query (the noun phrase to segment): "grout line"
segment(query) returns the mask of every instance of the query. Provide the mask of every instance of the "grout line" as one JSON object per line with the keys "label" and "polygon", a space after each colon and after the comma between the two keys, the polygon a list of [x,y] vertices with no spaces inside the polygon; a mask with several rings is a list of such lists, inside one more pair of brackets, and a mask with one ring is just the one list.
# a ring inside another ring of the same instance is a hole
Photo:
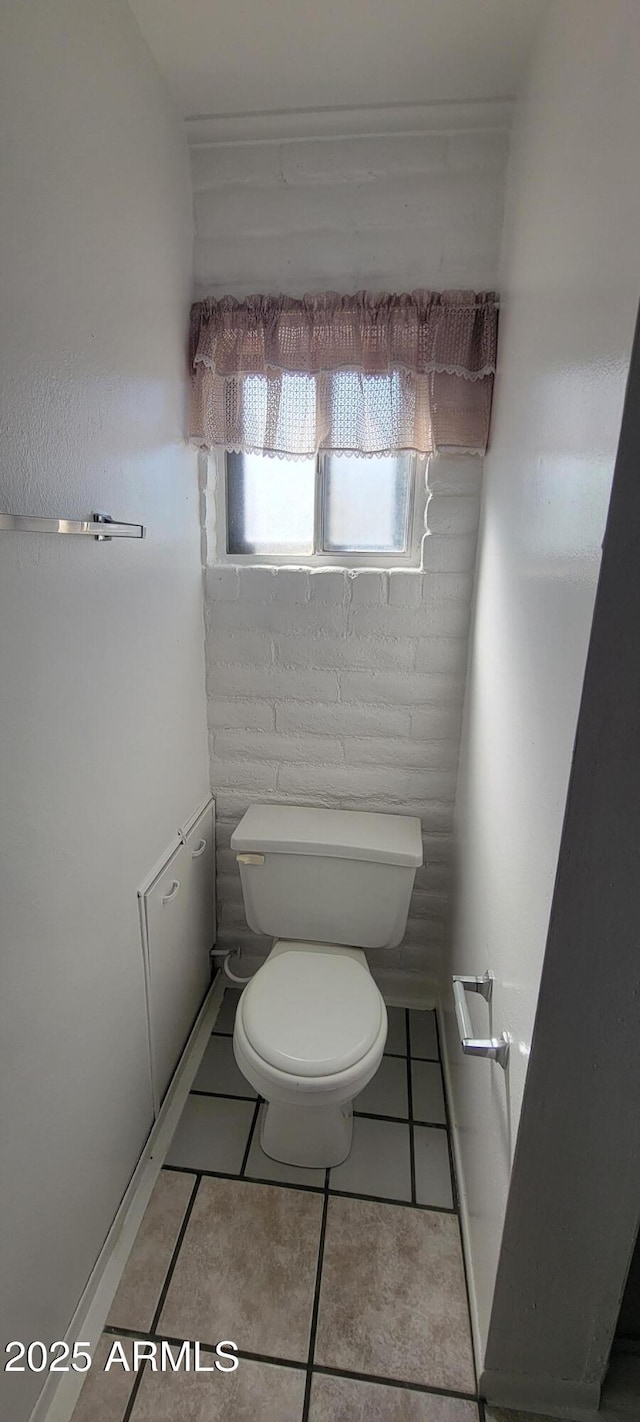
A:
{"label": "grout line", "polygon": [[191,1088],[189,1095],[216,1099],[233,1100],[255,1103],[256,1096],[241,1095],[236,1093],[217,1091],[210,1091],[199,1089]]}
{"label": "grout line", "polygon": [[237,1173],[200,1169],[193,1167],[166,1165],[162,1168],[178,1173],[191,1174],[197,1173],[206,1178],[241,1181],[245,1183],[274,1186],[284,1189],[289,1189],[319,1194],[323,1193],[325,1187],[284,1181],[273,1178],[259,1177],[246,1175],[242,1177]]}
{"label": "grout line", "polygon": [[[326,1375],[383,1385],[401,1390],[409,1390],[432,1396],[448,1397],[478,1403],[477,1394],[443,1389],[437,1389],[429,1385],[397,1378],[390,1378],[383,1375],[365,1373],[323,1365],[316,1365],[314,1372],[322,1375]],[[302,1422],[306,1422],[303,1416]]]}
{"label": "grout line", "polygon": [[388,1057],[394,1059],[405,1060],[408,1053],[394,1052],[385,1052],[383,1057]]}
{"label": "grout line", "polygon": [[408,1100],[409,1126],[410,1164],[411,1188],[411,1201],[412,1205],[417,1205],[416,1180],[415,1151],[413,1107],[412,1070],[411,1045],[410,1016],[408,1008],[406,1011],[407,1062],[407,1088]]}
{"label": "grout line", "polygon": [[[186,1342],[192,1346],[196,1340],[142,1329],[118,1329],[112,1326],[105,1326],[103,1333],[116,1337],[128,1339],[141,1339],[159,1344],[165,1343],[171,1347],[180,1347]],[[295,1360],[275,1355],[266,1355],[239,1348],[235,1352],[238,1358],[260,1362],[305,1372],[306,1365],[303,1359]],[[215,1354],[218,1346],[213,1343],[198,1341],[201,1352]]]}
{"label": "grout line", "polygon": [[156,1331],[163,1308],[185,1234],[190,1220],[201,1179],[200,1173],[196,1171],[196,1177],[178,1236],[165,1277],[156,1308],[153,1315],[151,1326],[151,1332]]}
{"label": "grout line", "polygon": [[239,1178],[243,1180],[245,1173],[246,1167],[248,1160],[253,1139],[261,1103],[259,1096],[256,1101],[255,1108],[247,1140],[244,1154],[241,1166]]}
{"label": "grout line", "polygon": [[[442,1054],[438,1022],[436,1016],[436,1035],[440,1057],[440,1075],[446,1122],[448,1151],[453,1200],[455,1212],[459,1213],[459,1196],[452,1143],[449,1104],[446,1093],[446,1087],[442,1062]],[[466,1266],[465,1268],[465,1280],[466,1278]]]}
{"label": "grout line", "polygon": [[[353,1117],[392,1123],[409,1124],[412,1119],[410,1115],[399,1115],[387,1114],[371,1111],[363,1111],[353,1110]],[[257,1097],[242,1096],[231,1093],[215,1092],[192,1089],[188,1094],[200,1097],[237,1101],[254,1105]],[[448,1127],[445,1122],[434,1121],[413,1117],[413,1124],[447,1131]]]}
{"label": "grout line", "polygon": [[[392,1123],[410,1124],[412,1118],[409,1116],[402,1116],[384,1115],[379,1113],[360,1111],[353,1111],[354,1117],[376,1120]],[[447,1130],[446,1124],[441,1122],[434,1122],[426,1120],[420,1120],[414,1117],[413,1124],[422,1126],[426,1126],[433,1129]]]}
{"label": "grout line", "polygon": [[140,1369],[135,1378],[125,1411],[123,1415],[122,1422],[129,1422],[142,1382],[146,1367],[146,1360],[144,1360]]}
{"label": "grout line", "polygon": [[[236,1357],[241,1360],[255,1361],[262,1364],[278,1366],[305,1373],[305,1364],[303,1360],[296,1360],[261,1354],[238,1348]],[[208,1345],[200,1344],[202,1351],[215,1352],[214,1345]]]}
{"label": "grout line", "polygon": [[310,1331],[307,1372],[301,1422],[308,1422],[312,1381],[312,1369],[315,1352],[324,1253],[329,1202],[329,1191],[330,1169],[325,1169],[323,1212],[319,1240],[316,1277]]}
{"label": "grout line", "polygon": [[253,1183],[263,1185],[273,1186],[284,1189],[293,1189],[301,1192],[322,1194],[324,1190],[323,1186],[317,1186],[304,1183],[295,1184],[291,1182],[287,1182],[272,1178],[260,1177],[245,1175],[242,1179],[248,1183]]}
{"label": "grout line", "polygon": [[397,1116],[366,1111],[357,1111],[353,1110],[353,1118],[374,1120],[397,1124],[409,1124],[409,1116]]}
{"label": "grout line", "polygon": [[[483,1401],[476,1395],[452,1389],[438,1388],[427,1384],[376,1374],[370,1374],[329,1365],[315,1364],[310,1371],[318,1374],[369,1382],[403,1390],[412,1390],[428,1395],[472,1401],[481,1406]],[[111,1337],[120,1337],[126,1339],[138,1339],[180,1347],[185,1342],[193,1344],[194,1340],[149,1330],[118,1328],[108,1325],[102,1331]],[[264,1354],[238,1347],[237,1358],[305,1372],[308,1367],[302,1360]],[[198,1344],[203,1352],[215,1354],[217,1344],[202,1341]]]}
{"label": "grout line", "polygon": [[360,1200],[364,1202],[379,1203],[395,1207],[406,1208],[422,1211],[456,1215],[457,1211],[453,1208],[434,1205],[424,1205],[412,1200],[406,1200],[338,1190],[331,1187],[329,1193],[330,1197]]}
{"label": "grout line", "polygon": [[[202,1178],[233,1180],[251,1184],[273,1186],[280,1189],[319,1194],[325,1193],[326,1187],[283,1181],[276,1179],[234,1174],[227,1172],[200,1169],[192,1167],[167,1165],[162,1168],[177,1173],[196,1175]],[[402,1200],[394,1198],[341,1190],[328,1186],[328,1196],[337,1198],[358,1199],[366,1202],[387,1204],[404,1208],[412,1208],[422,1211],[451,1214],[457,1214],[457,1209],[433,1204],[422,1204],[408,1200]]]}

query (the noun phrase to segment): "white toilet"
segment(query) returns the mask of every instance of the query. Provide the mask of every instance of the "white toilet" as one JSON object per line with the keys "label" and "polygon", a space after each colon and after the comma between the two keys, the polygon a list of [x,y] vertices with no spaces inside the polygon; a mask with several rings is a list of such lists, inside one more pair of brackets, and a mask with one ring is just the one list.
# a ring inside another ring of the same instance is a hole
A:
{"label": "white toilet", "polygon": [[374,1075],[382,1059],[387,1033],[387,1011],[362,950],[395,947],[403,937],[416,869],[422,864],[421,826],[416,817],[253,804],[234,832],[231,842],[239,864],[247,921],[252,930],[275,939],[271,954],[242,993],[236,1016],[233,1049],[240,1071],[267,1103],[262,1119],[261,1146],[271,1158],[297,1166],[328,1167],[341,1163],[349,1153],[352,1133],[352,1102]]}

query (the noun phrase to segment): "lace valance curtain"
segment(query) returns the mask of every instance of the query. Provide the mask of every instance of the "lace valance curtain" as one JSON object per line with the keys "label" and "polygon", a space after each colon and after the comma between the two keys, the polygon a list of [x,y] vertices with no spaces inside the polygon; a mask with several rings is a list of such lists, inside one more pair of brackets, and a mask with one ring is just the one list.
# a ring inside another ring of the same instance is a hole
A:
{"label": "lace valance curtain", "polygon": [[191,315],[190,354],[192,385],[191,436],[201,447],[305,457],[321,451],[377,455],[404,450],[424,453],[483,453],[487,444],[497,340],[497,300],[494,293],[416,291],[410,294],[341,296],[334,293],[300,298],[253,296],[241,302],[231,297],[195,303]]}

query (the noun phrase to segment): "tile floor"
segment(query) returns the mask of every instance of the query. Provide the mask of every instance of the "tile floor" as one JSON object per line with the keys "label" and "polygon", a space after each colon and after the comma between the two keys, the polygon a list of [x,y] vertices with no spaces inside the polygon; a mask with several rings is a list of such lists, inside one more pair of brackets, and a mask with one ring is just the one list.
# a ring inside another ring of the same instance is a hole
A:
{"label": "tile floor", "polygon": [[[346,1163],[329,1171],[281,1166],[264,1155],[258,1143],[262,1104],[242,1077],[232,1055],[232,1034],[237,995],[228,991],[109,1314],[99,1350],[76,1407],[73,1422],[223,1422],[429,1422],[482,1422],[482,1405],[476,1399],[466,1288],[434,1013],[390,1009],[387,1051],[379,1072],[355,1103],[353,1148]],[[103,1371],[110,1350],[119,1339],[129,1361],[138,1340],[166,1341],[176,1356],[182,1343],[199,1341],[204,1365],[213,1366],[217,1341],[232,1338],[241,1359],[236,1372],[154,1371],[149,1362],[127,1373],[118,1363]]]}

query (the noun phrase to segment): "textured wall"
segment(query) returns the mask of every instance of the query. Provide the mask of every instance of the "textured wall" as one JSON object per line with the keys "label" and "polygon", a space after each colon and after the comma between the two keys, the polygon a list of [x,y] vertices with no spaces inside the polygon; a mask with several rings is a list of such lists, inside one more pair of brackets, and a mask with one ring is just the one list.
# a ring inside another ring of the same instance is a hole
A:
{"label": "textured wall", "polygon": [[[457,925],[452,970],[460,972],[494,971],[493,1031],[508,1030],[513,1040],[509,1075],[460,1054],[453,1015],[449,1039],[455,1108],[468,1204],[472,1295],[480,1351],[487,1334],[512,1161],[529,1058],[596,587],[638,297],[640,218],[640,94],[635,57],[640,39],[640,12],[633,0],[554,0],[549,9],[516,122],[508,188],[499,357],[491,447],[485,463],[484,506],[466,725],[457,804]],[[485,1004],[469,1002],[477,1031],[488,1028]],[[544,1189],[536,1197],[544,1211]]]}
{"label": "textured wall", "polygon": [[[207,767],[197,478],[192,453],[184,445],[184,346],[192,270],[188,163],[162,85],[127,5],[119,0],[5,0],[0,21],[2,153],[0,476],[1,509],[37,515],[87,516],[95,508],[149,526],[146,541],[97,544],[89,539],[3,532],[0,568],[1,994],[3,1164],[2,1337],[51,1340],[63,1337],[142,1148],[151,1120],[150,1070],[136,888],[177,828],[207,792]],[[20,1422],[29,1416],[43,1376],[0,1374],[1,1414]]]}
{"label": "textured wall", "polygon": [[479,459],[432,461],[429,523],[432,533],[425,544],[426,571],[364,571],[213,567],[208,571],[206,611],[211,773],[218,811],[220,946],[268,949],[246,928],[239,878],[228,842],[236,822],[252,800],[407,813],[422,817],[425,865],[418,873],[405,942],[398,948],[370,958],[378,973],[402,970],[421,975],[415,988],[437,985],[442,967],[443,923],[449,896],[452,823],[481,474]]}
{"label": "textured wall", "polygon": [[308,290],[402,289],[456,287],[493,288],[497,278],[508,135],[502,131],[491,131],[238,144],[216,144],[191,151],[196,226],[195,267],[197,294],[245,294],[265,290],[299,295]]}

